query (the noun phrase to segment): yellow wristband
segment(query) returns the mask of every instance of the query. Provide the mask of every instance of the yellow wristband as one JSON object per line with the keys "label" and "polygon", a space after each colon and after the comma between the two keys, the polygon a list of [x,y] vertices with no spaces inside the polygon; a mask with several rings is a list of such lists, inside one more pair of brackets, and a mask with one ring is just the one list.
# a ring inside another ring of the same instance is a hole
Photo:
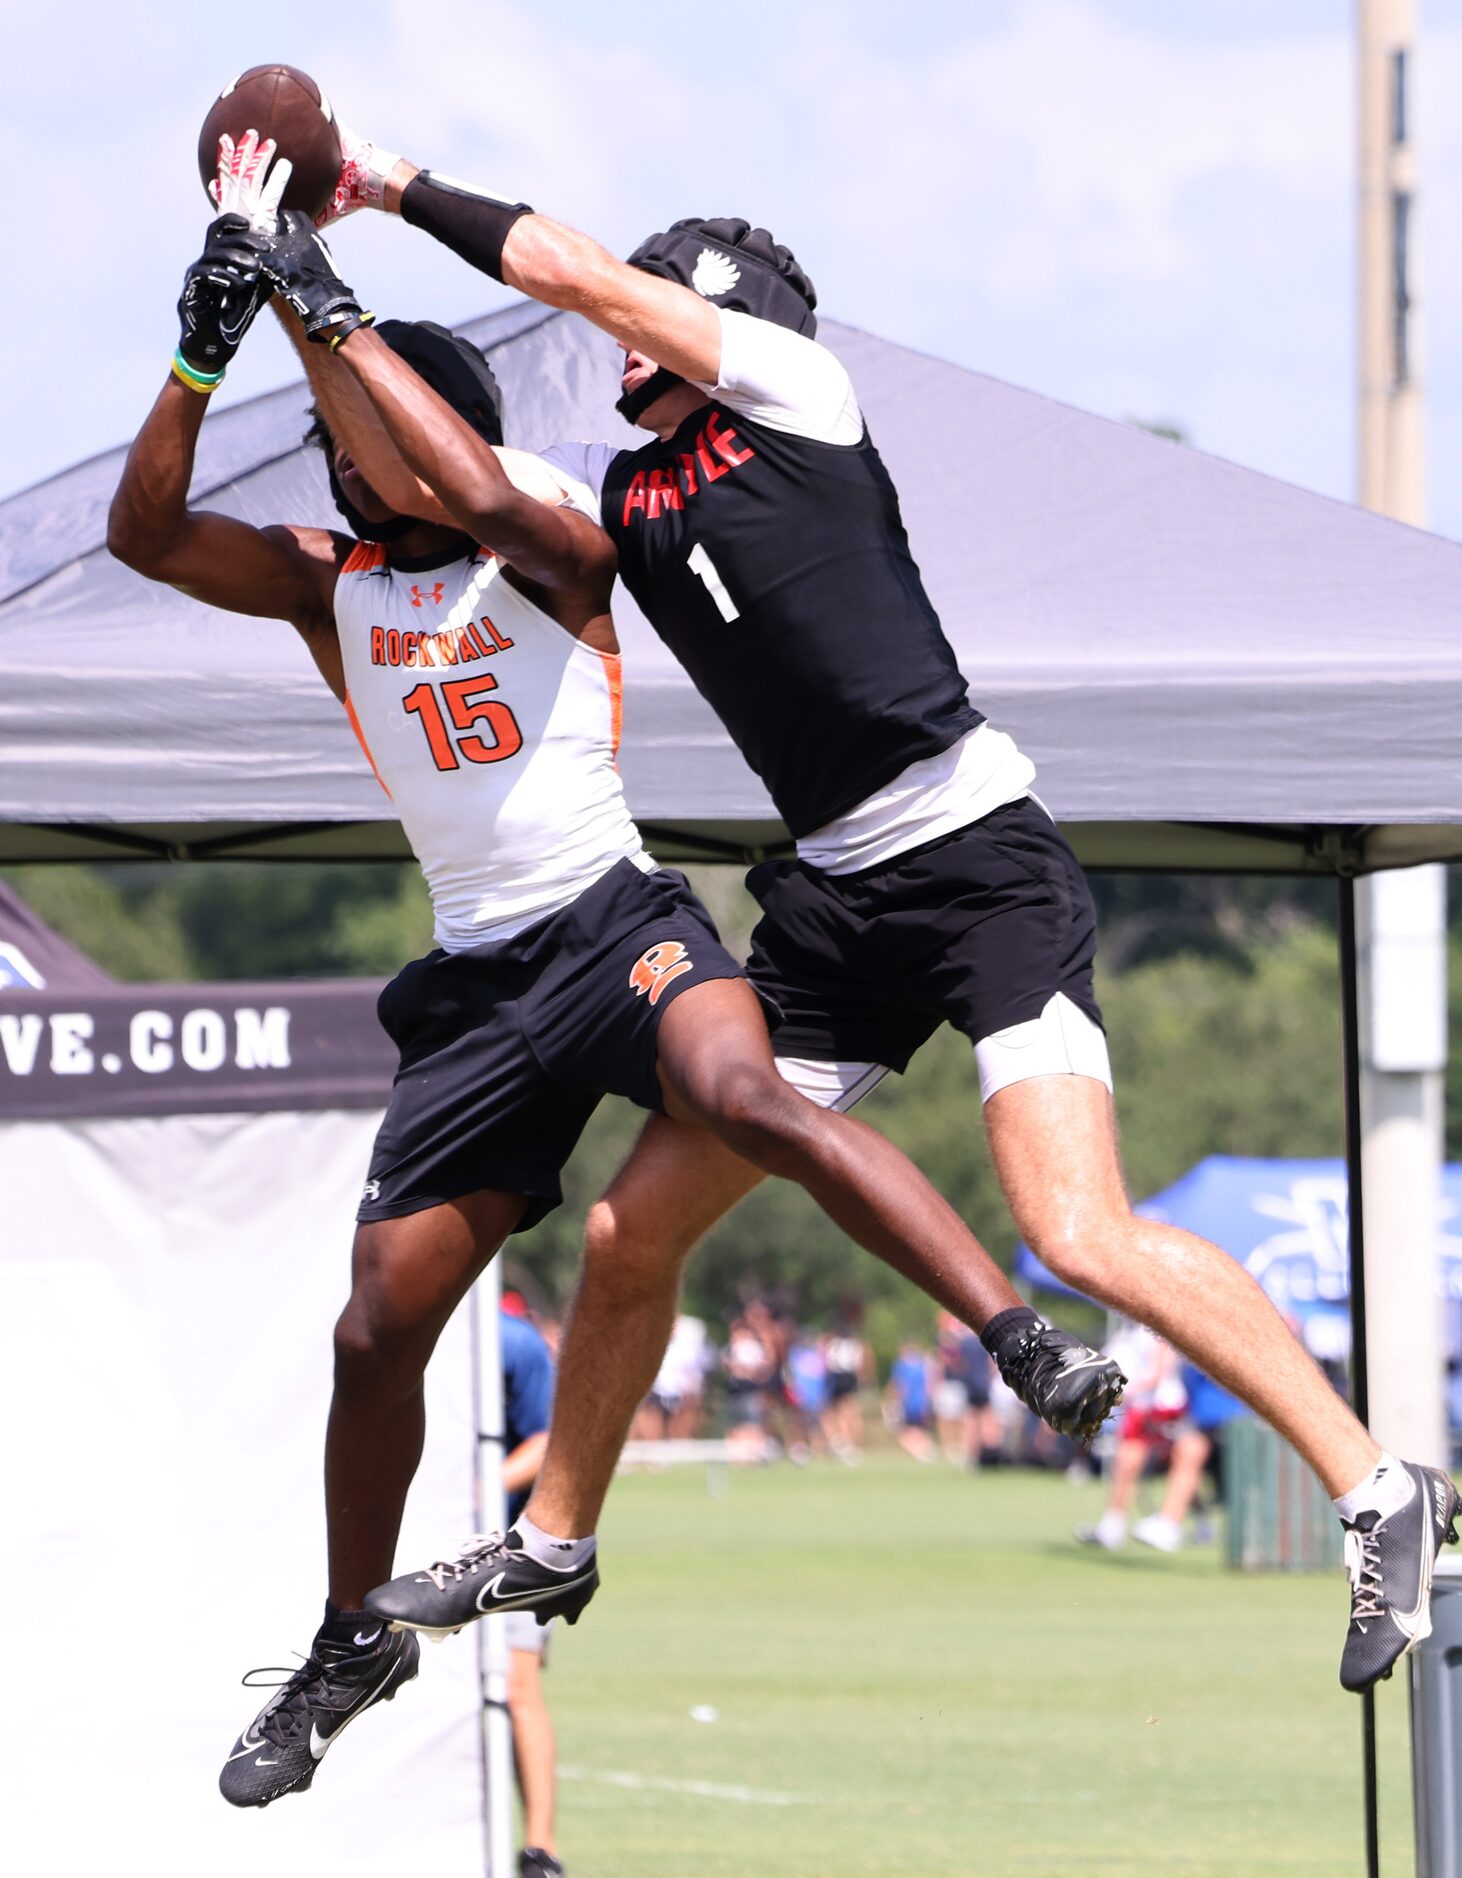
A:
{"label": "yellow wristband", "polygon": [[216,374],[206,374],[198,372],[188,364],[179,351],[175,351],[171,363],[172,374],[181,382],[200,395],[208,395],[221,383],[224,375],[222,371]]}

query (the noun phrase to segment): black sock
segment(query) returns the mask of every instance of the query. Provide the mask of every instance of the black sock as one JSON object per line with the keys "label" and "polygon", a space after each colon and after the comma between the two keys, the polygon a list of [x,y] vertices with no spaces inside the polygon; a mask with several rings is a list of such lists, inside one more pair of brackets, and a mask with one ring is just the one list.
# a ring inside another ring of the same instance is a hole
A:
{"label": "black sock", "polygon": [[1017,1339],[1037,1328],[1042,1321],[1037,1313],[1024,1305],[1004,1310],[991,1320],[980,1333],[980,1340],[985,1349],[999,1362],[1002,1349],[1010,1347]]}
{"label": "black sock", "polygon": [[324,1620],[318,1635],[331,1643],[365,1647],[366,1643],[373,1645],[379,1642],[384,1627],[381,1619],[363,1610],[342,1609],[326,1599]]}

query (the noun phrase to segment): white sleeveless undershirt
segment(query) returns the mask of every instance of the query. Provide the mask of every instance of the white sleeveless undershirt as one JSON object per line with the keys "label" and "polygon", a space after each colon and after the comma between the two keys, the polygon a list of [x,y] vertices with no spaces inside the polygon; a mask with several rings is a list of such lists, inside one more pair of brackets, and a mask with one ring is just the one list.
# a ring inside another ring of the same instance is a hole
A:
{"label": "white sleeveless undershirt", "polygon": [[627,807],[616,763],[621,703],[620,659],[583,644],[504,579],[500,562],[488,551],[429,569],[392,570],[383,548],[361,543],[348,558],[336,583],[335,610],[352,726],[396,810],[432,894],[436,944],[453,953],[506,939],[572,902],[621,858],[652,869]]}

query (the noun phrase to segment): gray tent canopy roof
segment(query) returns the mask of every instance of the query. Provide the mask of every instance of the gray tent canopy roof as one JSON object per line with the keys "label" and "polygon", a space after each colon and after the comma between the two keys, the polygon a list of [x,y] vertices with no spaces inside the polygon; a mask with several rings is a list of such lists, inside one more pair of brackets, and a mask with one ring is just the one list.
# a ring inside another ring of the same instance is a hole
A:
{"label": "gray tent canopy roof", "polygon": [[[845,361],[900,493],[914,552],[980,707],[1035,758],[1039,791],[1090,865],[1349,872],[1462,854],[1462,547],[828,321],[820,334]],[[105,514],[125,453],[118,448],[0,504],[0,860],[233,855],[284,858],[402,857],[406,843],[345,721],[290,627],[207,609],[122,568],[104,550]],[[661,859],[757,857],[786,839],[769,801],[704,703],[621,589],[615,601],[625,663],[623,771],[632,809]],[[634,439],[613,413],[619,358],[610,340],[577,318],[520,303],[461,328],[489,353],[504,389],[509,441],[532,450],[565,438]],[[318,454],[301,447],[309,394],[298,384],[211,415],[203,430],[192,500],[254,522],[336,523]]]}

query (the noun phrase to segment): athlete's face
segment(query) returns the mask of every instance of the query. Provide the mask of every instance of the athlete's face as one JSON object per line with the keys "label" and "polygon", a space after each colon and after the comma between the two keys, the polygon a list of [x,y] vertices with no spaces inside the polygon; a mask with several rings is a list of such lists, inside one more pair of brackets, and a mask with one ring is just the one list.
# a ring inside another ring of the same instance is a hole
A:
{"label": "athlete's face", "polygon": [[[634,421],[637,427],[654,432],[663,438],[673,434],[690,410],[704,402],[704,394],[683,382],[677,382],[645,408]],[[647,382],[659,369],[658,362],[642,352],[621,346],[624,358],[621,380],[621,394],[631,392]]]}
{"label": "athlete's face", "polygon": [[657,363],[642,352],[622,347],[624,358],[621,381],[621,393],[625,394],[634,391],[649,380],[659,368]]}
{"label": "athlete's face", "polygon": [[396,512],[385,504],[355,465],[348,452],[337,445],[334,452],[334,463],[336,474],[347,500],[368,522],[379,523],[394,520]]}

